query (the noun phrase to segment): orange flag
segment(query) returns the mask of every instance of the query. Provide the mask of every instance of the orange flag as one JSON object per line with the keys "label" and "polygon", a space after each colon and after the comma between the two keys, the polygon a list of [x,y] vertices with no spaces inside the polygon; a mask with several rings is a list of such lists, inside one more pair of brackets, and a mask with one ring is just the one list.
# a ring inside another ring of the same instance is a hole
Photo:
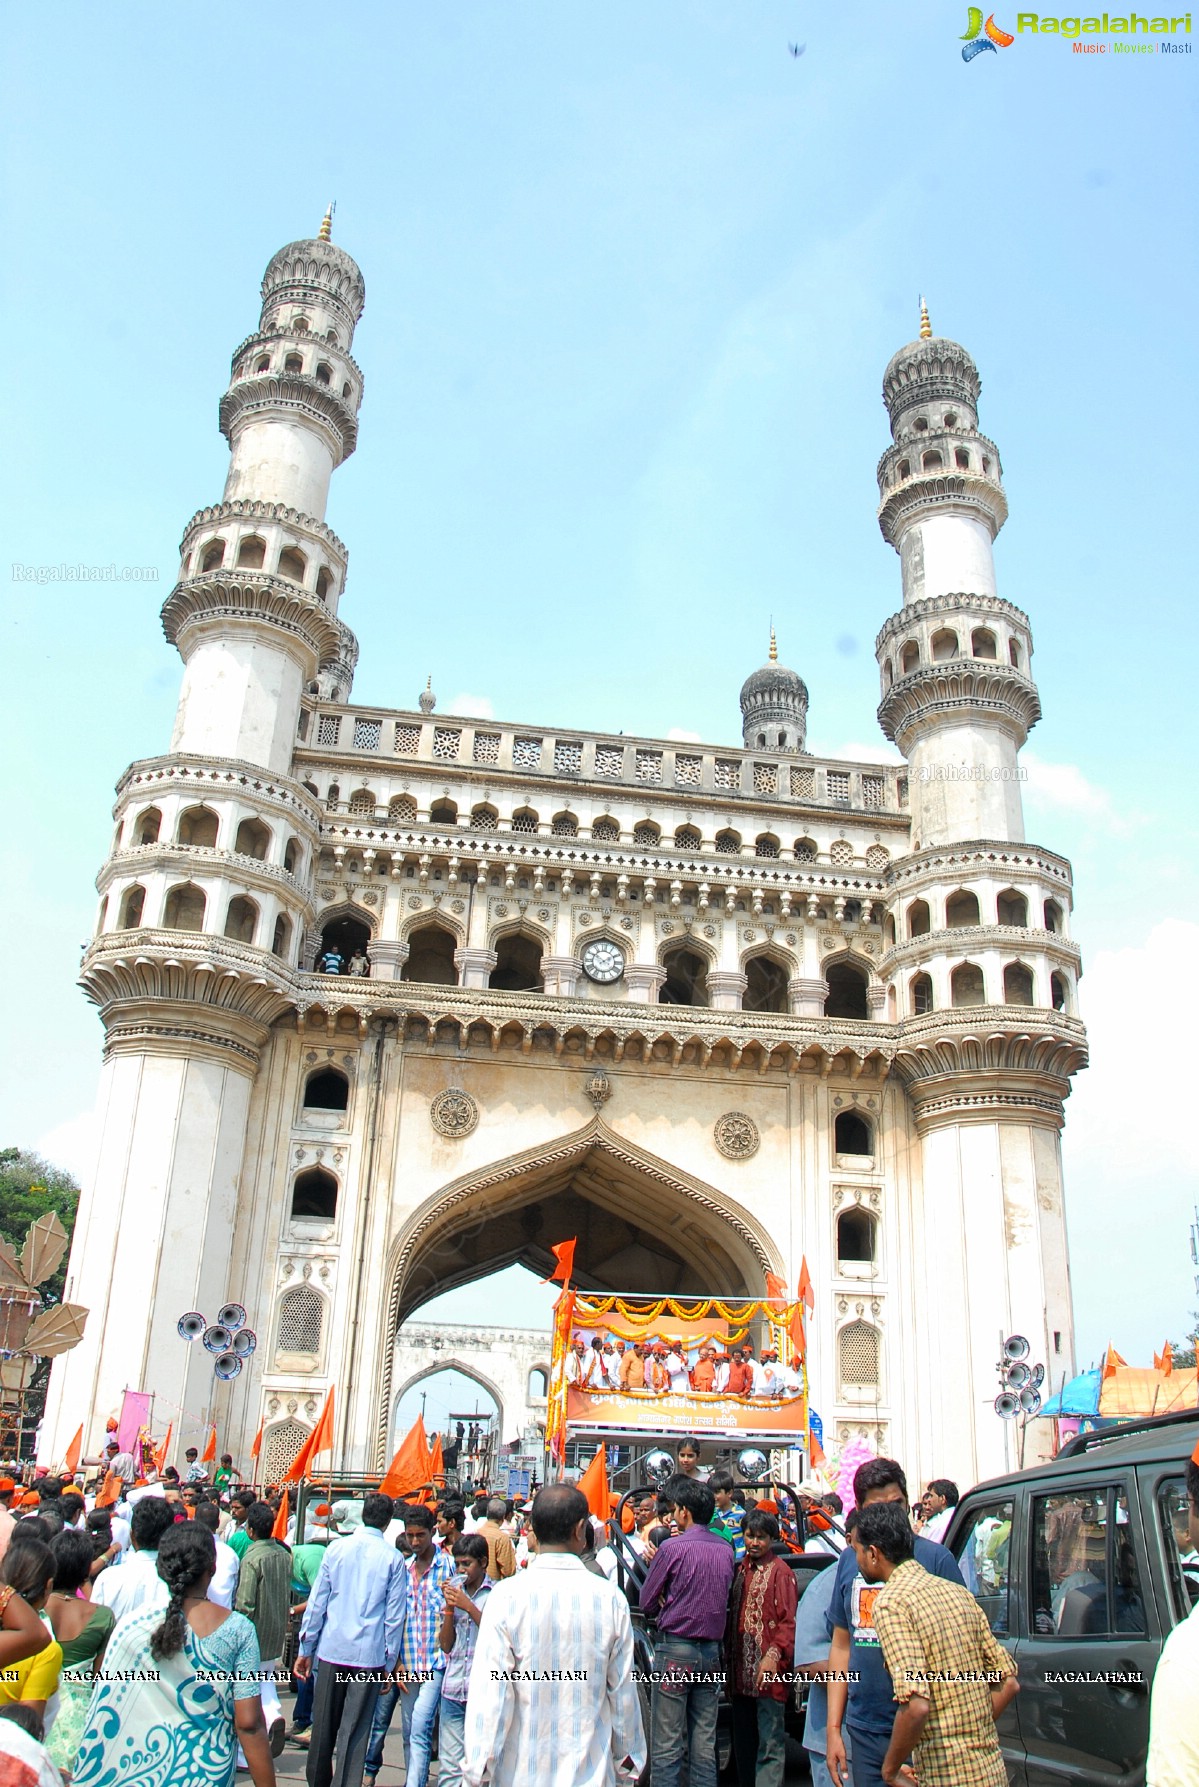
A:
{"label": "orange flag", "polygon": [[287,1531],[289,1518],[289,1494],[284,1486],[279,1509],[272,1527],[272,1538],[286,1544]]}
{"label": "orange flag", "polygon": [[327,1393],[324,1405],[313,1429],[284,1478],[284,1482],[299,1481],[310,1472],[313,1459],[322,1452],[332,1450],[334,1442],[333,1417],[334,1388],[331,1384]]}
{"label": "orange flag", "polygon": [[605,1522],[610,1518],[611,1510],[610,1492],[606,1467],[606,1447],[602,1442],[577,1484],[579,1491],[586,1497],[590,1512]]}
{"label": "orange flag", "polygon": [[173,1431],[173,1422],[168,1424],[167,1432],[159,1447],[155,1450],[154,1461],[156,1469],[161,1472],[165,1465],[169,1452]]}
{"label": "orange flag", "polygon": [[814,1291],[807,1264],[806,1255],[802,1257],[797,1292],[797,1298],[806,1305],[809,1311],[814,1311]]}
{"label": "orange flag", "polygon": [[766,1287],[766,1300],[773,1302],[787,1302],[786,1288],[782,1280],[773,1272],[767,1271],[765,1275]]}
{"label": "orange flag", "polygon": [[801,1363],[806,1359],[806,1335],[804,1321],[804,1307],[802,1302],[798,1302],[793,1311],[788,1327],[788,1332],[795,1350],[796,1362]]}
{"label": "orange flag", "polygon": [[380,1491],[395,1499],[420,1489],[430,1482],[432,1461],[422,1417],[418,1416],[399,1446],[386,1475],[380,1484]]}
{"label": "orange flag", "polygon": [[1163,1348],[1160,1369],[1163,1376],[1167,1377],[1172,1374],[1174,1364],[1172,1345],[1167,1341]]}
{"label": "orange flag", "polygon": [[103,1508],[115,1504],[119,1498],[122,1487],[122,1479],[119,1474],[113,1471],[108,1471],[106,1475],[101,1489],[95,1499],[95,1506]]}
{"label": "orange flag", "polygon": [[809,1430],[809,1460],[812,1467],[817,1468],[824,1462],[826,1456],[822,1446],[814,1431]]}
{"label": "orange flag", "polygon": [[264,1421],[260,1421],[259,1426],[251,1446],[250,1453],[253,1460],[257,1461],[260,1455],[261,1448],[264,1430]]}
{"label": "orange flag", "polygon": [[1109,1341],[1102,1370],[1102,1381],[1114,1376],[1117,1368],[1126,1365],[1127,1361],[1115,1350],[1113,1345]]}
{"label": "orange flag", "polygon": [[64,1473],[73,1476],[79,1465],[82,1449],[83,1431],[82,1424],[68,1447],[63,1467]]}
{"label": "orange flag", "polygon": [[211,1428],[207,1444],[201,1458],[202,1463],[215,1462],[217,1457],[217,1450],[216,1427],[214,1423]]}
{"label": "orange flag", "polygon": [[561,1281],[564,1285],[568,1284],[573,1270],[574,1255],[577,1244],[577,1237],[569,1241],[552,1245],[551,1251],[557,1263],[555,1269],[542,1283]]}

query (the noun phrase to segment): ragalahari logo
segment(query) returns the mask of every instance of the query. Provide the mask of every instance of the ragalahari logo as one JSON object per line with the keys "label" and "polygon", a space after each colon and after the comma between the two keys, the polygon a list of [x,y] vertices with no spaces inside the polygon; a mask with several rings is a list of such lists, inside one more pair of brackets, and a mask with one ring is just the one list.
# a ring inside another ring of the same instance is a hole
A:
{"label": "ragalahari logo", "polygon": [[981,6],[970,6],[968,12],[968,31],[962,35],[962,59],[968,63],[981,53],[1011,46],[1015,40],[1013,36],[1000,28],[995,22],[993,14],[986,18],[985,25]]}

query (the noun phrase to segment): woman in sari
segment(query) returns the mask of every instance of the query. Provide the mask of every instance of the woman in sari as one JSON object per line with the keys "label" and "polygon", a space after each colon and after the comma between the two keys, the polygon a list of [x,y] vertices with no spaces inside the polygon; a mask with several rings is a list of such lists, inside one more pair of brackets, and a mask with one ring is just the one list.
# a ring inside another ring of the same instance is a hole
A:
{"label": "woman in sari", "polygon": [[781,1534],[774,1515],[755,1509],[744,1520],[745,1559],[737,1565],[731,1592],[727,1643],[732,1704],[732,1737],[738,1776],[744,1787],[783,1787],[785,1756],[784,1714],[795,1643],[795,1617],[798,1598],[794,1571],[773,1549]]}
{"label": "woman in sari", "polygon": [[73,1787],[106,1787],[116,1780],[128,1787],[234,1787],[238,1740],[242,1746],[253,1787],[275,1787],[275,1772],[260,1701],[260,1652],[252,1623],[205,1598],[217,1564],[213,1537],[207,1528],[190,1522],[173,1525],[164,1535],[158,1548],[158,1572],[171,1594],[167,1608],[130,1613],[119,1622],[105,1655],[103,1676],[95,1686],[72,1777]]}
{"label": "woman in sari", "polygon": [[68,1772],[73,1766],[87,1716],[96,1671],[116,1619],[110,1607],[92,1603],[85,1593],[95,1555],[91,1535],[66,1527],[51,1543],[54,1565],[53,1586],[46,1607],[46,1616],[63,1653],[58,1712],[45,1742],[53,1762]]}

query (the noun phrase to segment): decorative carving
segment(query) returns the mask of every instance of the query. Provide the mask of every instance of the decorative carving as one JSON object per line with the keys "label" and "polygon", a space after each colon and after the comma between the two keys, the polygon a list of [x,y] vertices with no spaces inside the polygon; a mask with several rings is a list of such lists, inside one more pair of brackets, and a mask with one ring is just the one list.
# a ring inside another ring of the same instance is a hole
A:
{"label": "decorative carving", "polygon": [[607,1075],[601,1071],[597,1069],[587,1083],[586,1092],[598,1115],[603,1106],[610,1098],[612,1094],[612,1085]]}
{"label": "decorative carving", "polygon": [[430,1120],[434,1128],[442,1135],[452,1139],[460,1139],[471,1133],[479,1122],[479,1111],[476,1102],[469,1094],[459,1088],[449,1088],[436,1095],[430,1106]]}
{"label": "decorative carving", "polygon": [[743,1160],[751,1157],[758,1151],[760,1144],[760,1134],[754,1121],[745,1113],[733,1111],[723,1114],[716,1122],[713,1133],[716,1146],[725,1157],[734,1160]]}

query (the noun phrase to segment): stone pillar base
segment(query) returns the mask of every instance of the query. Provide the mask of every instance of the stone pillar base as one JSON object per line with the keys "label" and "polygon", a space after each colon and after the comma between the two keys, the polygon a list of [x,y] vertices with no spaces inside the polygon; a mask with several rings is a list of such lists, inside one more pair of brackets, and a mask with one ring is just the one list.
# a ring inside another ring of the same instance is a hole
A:
{"label": "stone pillar base", "polygon": [[454,962],[459,972],[462,987],[486,988],[491,974],[498,962],[498,952],[480,948],[464,947],[454,951]]}
{"label": "stone pillar base", "polygon": [[547,996],[570,997],[575,994],[581,972],[578,960],[573,956],[544,955],[542,961],[543,988]]}
{"label": "stone pillar base", "polygon": [[798,976],[789,979],[788,987],[793,1015],[822,1016],[828,988],[824,980]]}
{"label": "stone pillar base", "polygon": [[631,1002],[644,1003],[653,1003],[657,1001],[658,992],[668,976],[665,967],[651,963],[631,963],[626,966],[625,977]]}
{"label": "stone pillar base", "polygon": [[404,942],[374,939],[368,946],[368,954],[371,965],[372,979],[393,981],[399,980],[410,953],[409,945]]}
{"label": "stone pillar base", "polygon": [[707,983],[713,1009],[735,1010],[741,1008],[743,996],[748,985],[746,975],[739,972],[716,970],[710,970],[707,977]]}

